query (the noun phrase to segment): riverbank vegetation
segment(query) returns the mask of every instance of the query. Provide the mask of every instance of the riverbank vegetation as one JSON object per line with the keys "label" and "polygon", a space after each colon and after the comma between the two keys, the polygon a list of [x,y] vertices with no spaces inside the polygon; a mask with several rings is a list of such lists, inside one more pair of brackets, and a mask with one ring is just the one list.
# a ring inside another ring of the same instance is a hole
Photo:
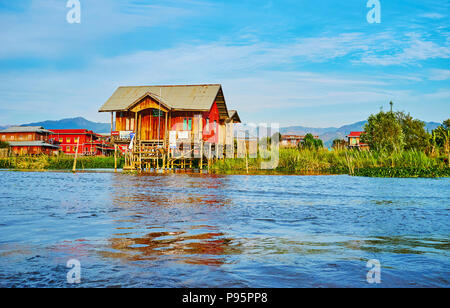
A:
{"label": "riverbank vegetation", "polygon": [[[412,117],[404,112],[394,112],[380,112],[369,117],[362,136],[361,142],[369,145],[370,150],[348,149],[346,140],[333,140],[333,150],[324,149],[320,140],[314,139],[312,135],[308,134],[298,148],[281,148],[279,152],[279,162],[276,171],[297,174],[347,174],[360,176],[381,177],[450,177],[450,119],[443,122],[441,126],[430,132],[425,131],[425,123]],[[216,162],[211,168],[217,172],[256,172],[260,170],[261,159],[227,159]]]}
{"label": "riverbank vegetation", "polygon": [[[304,148],[300,149],[288,149],[281,148],[279,154],[279,161],[278,166],[274,171],[296,174],[347,174],[361,176],[402,177],[439,177],[450,176],[450,169],[445,156],[430,156],[422,152],[415,150],[411,150],[399,152],[375,151],[364,151],[341,149],[343,150],[313,149]],[[212,166],[212,170],[216,172],[247,172],[247,161],[244,159],[226,159],[218,161]],[[260,172],[261,159],[248,159],[248,167],[249,173]]]}
{"label": "riverbank vegetation", "polygon": [[[63,169],[71,170],[73,166],[74,158],[75,157],[67,155],[53,156],[39,155],[41,156],[22,156],[16,157],[0,158],[0,169],[38,170],[65,170]],[[90,169],[110,169],[114,168],[114,157],[110,156],[106,157],[96,156],[82,156],[77,158],[77,170]],[[118,157],[117,162],[118,168],[122,168],[124,164],[124,157]]]}

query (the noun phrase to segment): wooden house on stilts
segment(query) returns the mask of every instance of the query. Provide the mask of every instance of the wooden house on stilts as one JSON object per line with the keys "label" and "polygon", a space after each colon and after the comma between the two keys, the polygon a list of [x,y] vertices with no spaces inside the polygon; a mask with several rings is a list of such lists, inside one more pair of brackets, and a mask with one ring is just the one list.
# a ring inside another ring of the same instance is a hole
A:
{"label": "wooden house on stilts", "polygon": [[126,158],[125,168],[139,170],[155,168],[162,168],[167,169],[176,166],[186,167],[198,162],[200,169],[204,163],[209,163],[211,159],[223,156],[224,145],[234,141],[233,124],[241,121],[236,111],[228,111],[221,84],[200,85],[139,86],[119,87],[100,109],[99,112],[111,112],[111,139],[116,148],[121,149]]}

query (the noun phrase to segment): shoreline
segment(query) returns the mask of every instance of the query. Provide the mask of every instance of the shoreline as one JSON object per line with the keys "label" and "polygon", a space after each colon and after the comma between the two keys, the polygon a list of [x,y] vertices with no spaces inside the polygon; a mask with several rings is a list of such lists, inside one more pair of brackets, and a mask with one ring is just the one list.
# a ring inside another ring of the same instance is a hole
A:
{"label": "shoreline", "polygon": [[[82,169],[74,171],[70,169],[25,169],[14,168],[10,169],[0,169],[0,172],[36,172],[75,173],[111,173],[135,175],[172,175],[176,174],[185,175],[197,175],[224,176],[229,175],[252,176],[334,176],[345,175],[355,177],[378,178],[433,178],[437,179],[450,178],[450,168],[449,168],[441,173],[428,173],[427,176],[423,176],[411,174],[400,174],[401,168],[391,168],[391,174],[382,175],[375,173],[372,175],[366,175],[370,169],[376,170],[378,168],[371,168],[362,172],[355,172],[355,174],[331,172],[322,172],[302,171],[295,172],[287,170],[252,170],[247,173],[245,170],[222,171],[212,170],[209,172],[205,170],[202,172],[198,169],[156,171],[139,173],[136,171],[125,171],[120,168],[115,173],[114,168],[100,168]],[[395,172],[396,169],[400,172]]]}

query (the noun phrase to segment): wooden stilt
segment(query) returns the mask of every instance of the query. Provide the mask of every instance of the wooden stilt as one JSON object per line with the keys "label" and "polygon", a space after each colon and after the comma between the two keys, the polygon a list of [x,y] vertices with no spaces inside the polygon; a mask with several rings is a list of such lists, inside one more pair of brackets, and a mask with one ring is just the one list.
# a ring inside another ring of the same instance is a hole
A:
{"label": "wooden stilt", "polygon": [[114,169],[115,171],[113,172],[117,172],[117,146],[118,145],[114,144]]}
{"label": "wooden stilt", "polygon": [[79,148],[79,137],[78,137],[76,150],[75,154],[73,167],[72,171],[75,172],[76,170],[77,157]]}
{"label": "wooden stilt", "polygon": [[203,167],[203,141],[200,141],[200,171],[202,171]]}

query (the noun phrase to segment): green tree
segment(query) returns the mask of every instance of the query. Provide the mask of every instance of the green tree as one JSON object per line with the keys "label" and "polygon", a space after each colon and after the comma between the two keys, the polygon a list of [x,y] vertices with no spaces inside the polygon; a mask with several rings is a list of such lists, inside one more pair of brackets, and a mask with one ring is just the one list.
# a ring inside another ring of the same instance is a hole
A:
{"label": "green tree", "polygon": [[347,147],[348,146],[348,142],[344,139],[334,139],[332,144],[332,148],[337,149],[343,149]]}
{"label": "green tree", "polygon": [[364,129],[366,133],[362,135],[361,141],[368,144],[373,149],[379,151],[383,150],[390,151],[401,151],[404,146],[404,136],[402,127],[394,112],[385,112],[381,111],[374,115],[370,115]]}
{"label": "green tree", "polygon": [[316,139],[312,134],[308,133],[303,140],[304,141],[300,144],[304,147],[310,149],[314,149],[323,148],[323,141],[320,139]]}
{"label": "green tree", "polygon": [[429,144],[430,136],[425,129],[425,123],[417,119],[415,119],[409,114],[402,112],[396,112],[396,116],[402,128],[404,139],[404,150],[419,150],[423,151],[428,148]]}
{"label": "green tree", "polygon": [[2,141],[0,141],[0,148],[9,148],[10,144],[9,146],[9,143]]}
{"label": "green tree", "polygon": [[447,119],[438,127],[432,132],[432,139],[436,147],[444,149],[445,153],[449,151],[450,133],[450,119]]}

